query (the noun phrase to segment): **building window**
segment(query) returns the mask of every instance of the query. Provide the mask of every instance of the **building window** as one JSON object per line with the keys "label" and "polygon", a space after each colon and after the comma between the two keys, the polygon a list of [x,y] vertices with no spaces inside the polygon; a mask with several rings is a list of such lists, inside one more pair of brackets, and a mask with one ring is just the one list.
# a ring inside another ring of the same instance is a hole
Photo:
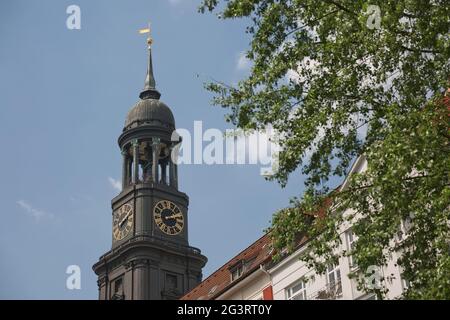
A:
{"label": "building window", "polygon": [[402,286],[404,291],[407,291],[405,290],[409,289],[410,285],[410,281],[406,279],[402,279]]}
{"label": "building window", "polygon": [[402,288],[404,292],[405,291],[408,290],[410,286],[410,281],[404,278],[403,274],[400,275],[400,276]]}
{"label": "building window", "polygon": [[231,281],[234,281],[241,277],[245,272],[249,268],[252,266],[255,261],[257,257],[256,255],[245,260],[240,260],[235,263],[229,267],[229,271],[231,275]]}
{"label": "building window", "polygon": [[117,279],[114,283],[114,292],[115,294],[120,293],[123,291],[123,283],[122,278]]}
{"label": "building window", "polygon": [[243,272],[243,265],[241,264],[238,266],[237,266],[231,270],[231,280],[234,281],[242,276]]}
{"label": "building window", "polygon": [[[345,232],[345,234],[347,245],[347,251],[351,253],[354,248],[355,240],[356,240],[355,236],[352,230],[350,229]],[[351,254],[349,257],[348,255],[350,269],[353,269],[357,267],[357,265],[355,261],[355,259]]]}
{"label": "building window", "polygon": [[330,292],[335,293],[333,294],[339,295],[342,293],[341,276],[339,265],[329,265],[327,271],[327,279],[328,285]]}
{"label": "building window", "polygon": [[307,300],[306,284],[303,278],[297,282],[286,289],[286,298],[289,300]]}
{"label": "building window", "polygon": [[164,274],[161,280],[163,289],[161,293],[162,300],[176,300],[180,298],[182,294],[183,290],[183,275],[170,272],[164,272]]}
{"label": "building window", "polygon": [[405,218],[401,220],[400,224],[398,227],[396,237],[397,242],[400,242],[404,240],[408,233],[409,233],[412,226],[414,214],[411,214]]}
{"label": "building window", "polygon": [[112,299],[115,300],[120,300],[124,299],[123,288],[123,282],[122,277],[120,277],[113,282],[113,294]]}

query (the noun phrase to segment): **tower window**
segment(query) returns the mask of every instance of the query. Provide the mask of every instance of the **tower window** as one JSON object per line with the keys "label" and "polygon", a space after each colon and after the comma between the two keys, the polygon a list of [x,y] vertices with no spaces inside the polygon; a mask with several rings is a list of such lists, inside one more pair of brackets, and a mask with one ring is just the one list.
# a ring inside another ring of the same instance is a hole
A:
{"label": "tower window", "polygon": [[177,289],[178,287],[178,278],[176,275],[170,274],[166,274],[166,290]]}
{"label": "tower window", "polygon": [[327,275],[328,289],[336,295],[342,295],[341,276],[339,265],[330,264],[327,269]]}
{"label": "tower window", "polygon": [[112,300],[122,300],[124,299],[123,288],[123,281],[122,277],[120,277],[113,282],[113,291]]}
{"label": "tower window", "polygon": [[114,283],[114,293],[117,294],[121,294],[123,290],[123,283],[122,278],[117,279]]}

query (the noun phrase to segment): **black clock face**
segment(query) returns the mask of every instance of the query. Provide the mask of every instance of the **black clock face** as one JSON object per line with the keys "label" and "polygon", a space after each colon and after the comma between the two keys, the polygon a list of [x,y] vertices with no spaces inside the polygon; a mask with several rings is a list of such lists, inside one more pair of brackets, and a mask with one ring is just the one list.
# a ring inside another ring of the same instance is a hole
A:
{"label": "black clock face", "polygon": [[131,204],[125,204],[118,209],[114,214],[113,223],[113,236],[115,240],[120,240],[127,236],[133,227],[133,221],[134,217],[133,212],[133,208]]}
{"label": "black clock face", "polygon": [[154,219],[156,224],[160,229],[160,230],[169,235],[174,235],[178,234],[183,230],[184,224],[184,216],[180,209],[173,202],[166,200],[162,200],[157,203],[154,208]]}

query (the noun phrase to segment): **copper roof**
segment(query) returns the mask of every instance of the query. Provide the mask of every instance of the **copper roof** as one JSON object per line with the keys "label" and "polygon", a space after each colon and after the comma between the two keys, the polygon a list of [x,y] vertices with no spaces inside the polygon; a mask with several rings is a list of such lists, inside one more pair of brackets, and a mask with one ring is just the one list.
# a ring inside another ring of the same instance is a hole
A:
{"label": "copper roof", "polygon": [[138,101],[135,105],[128,113],[125,123],[124,127],[127,128],[134,125],[138,126],[146,123],[150,124],[157,123],[164,124],[174,129],[175,125],[174,117],[170,109],[166,104],[159,100],[155,99],[146,99]]}

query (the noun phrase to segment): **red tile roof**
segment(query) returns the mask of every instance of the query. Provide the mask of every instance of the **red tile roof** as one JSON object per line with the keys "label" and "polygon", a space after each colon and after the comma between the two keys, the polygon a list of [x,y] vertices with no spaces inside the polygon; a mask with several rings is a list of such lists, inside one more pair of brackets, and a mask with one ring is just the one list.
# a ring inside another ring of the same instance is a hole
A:
{"label": "red tile roof", "polygon": [[[269,234],[266,234],[259,239],[247,248],[245,249],[208,277],[202,282],[181,298],[183,300],[198,300],[196,299],[212,300],[218,296],[230,287],[241,281],[249,275],[258,269],[260,265],[271,260],[272,255],[271,244],[271,239]],[[231,279],[231,274],[229,269],[236,265],[238,262],[243,262],[246,266],[243,273],[239,278],[232,282]]]}

